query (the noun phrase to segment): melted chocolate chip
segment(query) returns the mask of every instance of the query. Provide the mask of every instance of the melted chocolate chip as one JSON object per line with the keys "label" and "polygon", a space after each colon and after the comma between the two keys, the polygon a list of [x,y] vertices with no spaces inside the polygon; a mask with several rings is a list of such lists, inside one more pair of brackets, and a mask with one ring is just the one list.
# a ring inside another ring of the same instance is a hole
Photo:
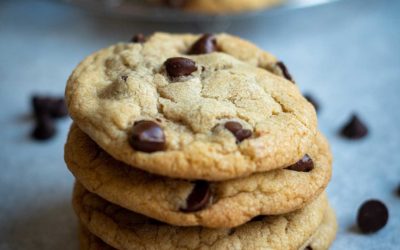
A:
{"label": "melted chocolate chip", "polygon": [[54,123],[54,122],[48,114],[44,114],[42,115],[38,115],[36,118],[36,124],[34,130],[33,130],[31,135],[33,139],[40,140],[46,140],[52,138],[56,133],[56,129]]}
{"label": "melted chocolate chip", "polygon": [[194,43],[189,51],[189,54],[193,54],[196,55],[201,54],[205,54],[213,52],[217,50],[217,42],[216,37],[210,34],[205,34],[201,37]]}
{"label": "melted chocolate chip", "polygon": [[317,113],[319,111],[320,107],[318,103],[312,95],[308,94],[304,94],[304,96],[308,102],[310,102],[314,107]]}
{"label": "melted chocolate chip", "polygon": [[137,34],[136,34],[131,38],[131,42],[136,43],[144,43],[146,40],[146,38],[144,34],[140,33]]}
{"label": "melted chocolate chip", "polygon": [[186,206],[181,208],[180,210],[184,212],[193,212],[201,210],[205,208],[210,202],[212,196],[211,191],[211,189],[209,183],[205,181],[196,181],[194,187],[192,191],[189,195],[186,200]]}
{"label": "melted chocolate chip", "polygon": [[165,147],[165,136],[163,131],[161,127],[155,122],[146,120],[135,122],[132,130],[129,142],[134,149],[140,151],[149,153],[163,150]]}
{"label": "melted chocolate chip", "polygon": [[236,138],[237,142],[240,142],[252,136],[252,131],[248,129],[243,129],[242,125],[238,122],[230,121],[225,123],[224,127],[232,133]]}
{"label": "melted chocolate chip", "polygon": [[349,139],[358,139],[362,138],[368,134],[368,129],[364,123],[358,118],[356,114],[353,114],[351,118],[345,125],[341,130],[340,133],[343,137],[345,137]]}
{"label": "melted chocolate chip", "polygon": [[169,76],[173,78],[176,77],[187,76],[197,70],[197,66],[196,66],[195,62],[190,59],[181,57],[173,57],[175,58],[170,58],[166,60],[164,64],[166,68],[166,70]]}
{"label": "melted chocolate chip", "polygon": [[363,203],[361,207],[359,208],[357,218],[357,223],[360,230],[364,233],[373,233],[379,230],[385,226],[387,222],[389,217],[389,213],[387,208],[385,204],[380,201],[376,200],[370,200]]}
{"label": "melted chocolate chip", "polygon": [[241,124],[239,122],[229,121],[225,123],[224,127],[234,134],[238,131],[242,129],[243,128]]}
{"label": "melted chocolate chip", "polygon": [[311,171],[314,167],[314,165],[313,161],[309,156],[308,154],[305,154],[301,160],[300,160],[294,164],[288,167],[287,168],[287,169],[300,172],[307,172]]}
{"label": "melted chocolate chip", "polygon": [[283,62],[280,61],[275,64],[280,68],[280,69],[284,77],[288,80],[294,82],[294,81],[286,66]]}

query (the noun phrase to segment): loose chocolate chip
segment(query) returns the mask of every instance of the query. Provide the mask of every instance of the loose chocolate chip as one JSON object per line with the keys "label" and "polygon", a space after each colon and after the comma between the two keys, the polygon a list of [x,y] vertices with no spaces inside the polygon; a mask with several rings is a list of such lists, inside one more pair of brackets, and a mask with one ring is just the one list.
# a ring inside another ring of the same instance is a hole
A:
{"label": "loose chocolate chip", "polygon": [[252,131],[248,129],[243,129],[242,125],[240,123],[232,121],[230,121],[225,123],[224,127],[232,133],[236,138],[237,142],[240,142],[252,136]]}
{"label": "loose chocolate chip", "polygon": [[47,113],[48,115],[51,103],[51,102],[50,98],[41,96],[34,95],[32,98],[32,105],[35,116],[39,116],[44,114]]}
{"label": "loose chocolate chip", "polygon": [[368,133],[368,129],[364,123],[358,118],[356,114],[353,114],[350,119],[340,131],[341,135],[349,139],[359,139],[367,135]]}
{"label": "loose chocolate chip", "polygon": [[265,215],[259,215],[255,217],[254,217],[250,220],[251,222],[260,221],[264,220],[266,217]]}
{"label": "loose chocolate chip", "polygon": [[313,161],[309,156],[308,154],[305,154],[301,160],[300,160],[294,164],[288,167],[287,168],[287,169],[300,172],[307,172],[311,171],[314,167],[314,165]]}
{"label": "loose chocolate chip", "polygon": [[68,111],[64,100],[63,98],[56,98],[58,99],[54,99],[52,104],[50,108],[50,115],[54,118],[60,118],[65,117],[68,115]]}
{"label": "loose chocolate chip", "polygon": [[31,135],[33,139],[40,140],[45,140],[49,139],[55,135],[56,131],[56,129],[54,125],[54,121],[51,119],[49,115],[45,114],[36,117],[36,124],[34,130],[33,130]]}
{"label": "loose chocolate chip", "polygon": [[368,200],[362,204],[358,211],[357,219],[357,223],[360,230],[364,233],[373,233],[379,230],[385,226],[388,220],[389,214],[387,207],[381,201],[375,200]]}
{"label": "loose chocolate chip", "polygon": [[317,113],[319,111],[320,107],[318,103],[312,95],[308,94],[304,94],[304,96],[308,102],[310,102],[314,107]]}
{"label": "loose chocolate chip", "polygon": [[193,212],[198,211],[205,208],[210,202],[212,196],[211,191],[211,189],[209,183],[205,181],[196,181],[193,189],[189,195],[186,200],[186,206],[182,207],[181,208],[180,210],[184,212]]}
{"label": "loose chocolate chip", "polygon": [[144,34],[140,33],[137,34],[136,34],[131,38],[131,42],[136,43],[144,43],[146,40],[146,38]]}
{"label": "loose chocolate chip", "polygon": [[179,57],[173,57],[175,58],[170,58],[166,60],[164,64],[167,72],[170,77],[176,77],[187,76],[197,70],[197,66],[196,66],[195,62],[187,58]]}
{"label": "loose chocolate chip", "polygon": [[288,80],[294,82],[293,78],[292,77],[287,68],[283,62],[280,61],[275,64],[280,68],[280,69],[284,77]]}
{"label": "loose chocolate chip", "polygon": [[132,147],[136,150],[145,152],[149,153],[163,150],[165,147],[165,136],[163,131],[161,127],[155,122],[146,120],[135,122],[133,127],[129,141]]}
{"label": "loose chocolate chip", "polygon": [[211,34],[205,34],[201,37],[194,43],[189,51],[189,54],[193,54],[196,55],[201,54],[205,54],[213,52],[217,50],[217,41],[215,37]]}
{"label": "loose chocolate chip", "polygon": [[62,98],[43,96],[39,96],[35,95],[32,99],[32,104],[35,116],[41,116],[47,114],[54,118],[59,118],[67,116],[68,114],[64,99]]}

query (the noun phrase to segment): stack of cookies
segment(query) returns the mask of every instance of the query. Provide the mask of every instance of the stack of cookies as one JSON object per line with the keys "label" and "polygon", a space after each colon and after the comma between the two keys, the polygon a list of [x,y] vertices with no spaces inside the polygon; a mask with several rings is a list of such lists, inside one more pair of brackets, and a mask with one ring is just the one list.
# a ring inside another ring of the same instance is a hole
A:
{"label": "stack of cookies", "polygon": [[65,148],[65,161],[76,179],[73,195],[73,206],[81,224],[81,249],[327,249],[335,237],[337,224],[334,213],[329,205],[324,191],[331,177],[331,154],[327,141],[317,129],[317,117],[314,107],[305,100],[282,62],[248,42],[226,34],[202,35],[157,33],[131,43],[122,43],[98,51],[81,62],[69,78],[66,90],[67,106],[74,123],[71,127]]}

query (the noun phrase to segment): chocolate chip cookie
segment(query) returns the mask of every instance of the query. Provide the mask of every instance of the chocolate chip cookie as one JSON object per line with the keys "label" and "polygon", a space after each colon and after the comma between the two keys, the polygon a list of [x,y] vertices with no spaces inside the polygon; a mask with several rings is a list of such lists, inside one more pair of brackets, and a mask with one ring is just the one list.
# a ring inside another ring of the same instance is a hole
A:
{"label": "chocolate chip cookie", "polygon": [[82,61],[69,78],[66,90],[66,97],[69,113],[78,126],[111,156],[133,167],[164,176],[196,180],[226,180],[289,166],[300,160],[312,146],[317,132],[317,120],[315,111],[311,104],[306,101],[295,84],[285,78],[281,66],[274,57],[251,44],[238,38],[226,34],[212,35],[175,35],[163,33],[156,33],[142,42],[117,44],[99,51]]}
{"label": "chocolate chip cookie", "polygon": [[303,209],[288,214],[276,216],[266,216],[234,228],[216,229],[210,229],[199,227],[180,227],[170,226],[114,205],[87,191],[77,183],[74,191],[73,206],[83,225],[92,233],[111,246],[117,249],[221,249],[298,249],[306,243],[314,235],[321,223],[328,207],[328,203],[324,194]]}

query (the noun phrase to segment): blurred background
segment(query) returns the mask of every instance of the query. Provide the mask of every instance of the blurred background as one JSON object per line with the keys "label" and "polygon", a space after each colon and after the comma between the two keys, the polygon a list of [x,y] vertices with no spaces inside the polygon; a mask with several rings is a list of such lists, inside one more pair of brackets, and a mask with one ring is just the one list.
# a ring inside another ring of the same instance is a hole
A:
{"label": "blurred background", "polygon": [[[0,0],[0,228],[0,249],[77,249],[77,225],[70,203],[71,187],[74,180],[63,162],[63,147],[70,122],[68,118],[57,121],[57,135],[46,142],[36,142],[29,137],[35,123],[32,118],[31,98],[32,94],[46,94],[62,96],[67,78],[78,62],[91,53],[101,48],[120,41],[129,41],[135,33],[150,34],[155,31],[202,33],[207,32],[227,32],[247,39],[275,55],[286,64],[303,93],[311,94],[320,104],[319,127],[327,136],[334,152],[334,173],[328,192],[339,219],[340,229],[332,249],[400,249],[400,197],[394,194],[400,182],[400,0],[343,0],[311,6],[282,6],[277,9],[221,16],[190,15],[177,11],[152,11],[134,8],[132,13],[118,10],[118,0],[107,7],[102,0],[95,4],[91,1]],[[390,212],[389,222],[384,229],[373,235],[361,235],[354,224],[358,208],[363,201],[374,197],[385,202]],[[355,111],[371,130],[367,137],[357,141],[349,141],[338,136],[338,131]]]}

